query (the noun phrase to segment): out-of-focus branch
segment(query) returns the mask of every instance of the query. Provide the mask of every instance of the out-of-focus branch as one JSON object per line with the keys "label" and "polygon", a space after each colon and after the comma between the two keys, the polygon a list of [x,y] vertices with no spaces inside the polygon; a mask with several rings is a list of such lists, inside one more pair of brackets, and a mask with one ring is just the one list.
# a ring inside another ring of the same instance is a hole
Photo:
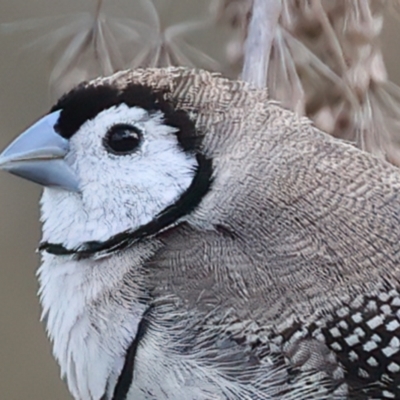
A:
{"label": "out-of-focus branch", "polygon": [[267,79],[268,66],[272,45],[282,6],[281,0],[253,0],[252,13],[245,45],[244,58],[244,62],[242,74],[242,79],[247,81],[260,88],[266,87]]}

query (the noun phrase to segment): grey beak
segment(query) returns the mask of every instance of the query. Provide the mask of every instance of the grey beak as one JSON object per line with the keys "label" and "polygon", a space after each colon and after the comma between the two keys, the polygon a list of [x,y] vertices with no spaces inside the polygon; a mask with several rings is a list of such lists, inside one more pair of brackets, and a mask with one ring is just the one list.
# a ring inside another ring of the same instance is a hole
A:
{"label": "grey beak", "polygon": [[79,183],[74,173],[64,160],[64,156],[69,152],[69,144],[68,140],[62,137],[55,131],[54,126],[57,122],[61,111],[55,111],[41,119],[14,140],[0,155],[0,168],[13,174],[43,185],[43,186],[56,187],[71,191],[79,191]]}

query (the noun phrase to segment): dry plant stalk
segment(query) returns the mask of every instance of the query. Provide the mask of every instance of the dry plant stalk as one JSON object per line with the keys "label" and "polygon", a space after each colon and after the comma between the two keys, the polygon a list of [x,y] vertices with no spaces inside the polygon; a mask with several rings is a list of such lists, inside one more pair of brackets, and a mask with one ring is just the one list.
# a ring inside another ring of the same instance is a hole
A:
{"label": "dry plant stalk", "polygon": [[[210,28],[214,23],[213,19],[203,20],[186,20],[174,25],[163,24],[160,13],[151,0],[134,0],[128,13],[132,17],[116,16],[113,11],[116,4],[109,0],[86,1],[92,6],[90,11],[57,18],[46,18],[2,24],[2,32],[11,33],[22,30],[33,31],[43,27],[47,32],[30,43],[29,48],[45,51],[51,62],[50,87],[53,100],[57,98],[80,82],[100,76],[109,75],[116,71],[130,68],[178,65],[203,68],[211,70],[221,70],[220,64],[205,53],[189,44],[185,39],[185,34]],[[146,15],[145,20],[134,19],[139,10]]]}
{"label": "dry plant stalk", "polygon": [[[45,49],[53,62],[50,80],[53,97],[57,97],[81,81],[100,75],[106,75],[121,69],[152,66],[183,65],[227,72],[236,70],[236,77],[240,76],[245,52],[243,78],[258,86],[267,86],[272,97],[298,113],[312,118],[317,126],[335,136],[354,142],[357,146],[400,166],[400,137],[398,133],[400,122],[400,88],[388,81],[378,39],[383,25],[383,13],[388,4],[400,8],[398,0],[210,0],[210,18],[206,21],[186,21],[173,25],[164,24],[158,9],[151,0],[137,0],[132,3],[131,16],[115,16],[112,8],[116,3],[109,0],[87,0],[93,11],[54,20],[45,19],[3,25],[3,31],[32,30],[43,24],[48,27],[46,34],[33,42],[31,46]],[[230,68],[223,68],[208,55],[189,44],[184,35],[209,28],[213,25],[229,25],[232,29],[232,40],[225,46]],[[147,22],[135,17],[140,8],[147,16]],[[184,0],[173,0],[177,5]]]}
{"label": "dry plant stalk", "polygon": [[271,50],[282,6],[281,0],[254,0],[252,7],[252,17],[247,29],[247,38],[244,44],[244,62],[242,75],[242,79],[247,81],[260,88],[266,87],[267,83],[267,75]]}
{"label": "dry plant stalk", "polygon": [[[400,88],[388,80],[378,40],[383,26],[383,12],[387,5],[398,5],[399,1],[369,0],[282,0],[282,10],[278,26],[275,30],[268,70],[266,74],[267,84],[271,97],[280,101],[286,106],[313,119],[317,126],[335,136],[354,142],[357,146],[391,162],[400,166]],[[242,31],[234,46],[232,43],[229,48],[235,48],[235,52],[230,51],[231,63],[240,64],[244,55],[244,45],[250,19],[252,2],[248,0],[220,0],[216,20],[230,22],[231,26]]]}

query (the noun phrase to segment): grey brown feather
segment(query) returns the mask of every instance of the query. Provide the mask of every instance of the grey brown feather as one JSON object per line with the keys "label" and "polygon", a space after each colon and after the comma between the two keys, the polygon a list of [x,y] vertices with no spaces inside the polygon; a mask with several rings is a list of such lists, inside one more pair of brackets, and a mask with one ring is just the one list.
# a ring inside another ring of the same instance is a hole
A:
{"label": "grey brown feather", "polygon": [[[397,398],[400,394],[400,346],[395,342],[394,353],[386,358],[383,350],[400,332],[399,292],[400,177],[397,169],[350,145],[336,140],[314,128],[308,120],[297,116],[269,100],[265,92],[252,89],[242,82],[233,82],[208,73],[172,69],[127,72],[111,79],[114,83],[122,86],[132,81],[163,89],[171,102],[191,115],[199,133],[205,135],[202,151],[213,159],[214,179],[211,190],[193,214],[186,216],[186,223],[156,238],[161,241],[160,249],[145,265],[153,298],[160,301],[161,316],[155,317],[153,324],[163,326],[160,347],[172,348],[217,369],[228,364],[227,380],[236,380],[243,388],[220,398],[316,398]],[[369,354],[363,347],[374,334],[382,338],[374,352],[377,364],[368,364]],[[364,329],[375,316],[382,316],[383,322],[376,331]],[[355,345],[350,340],[361,325]],[[377,303],[376,309],[368,309],[368,301]],[[331,331],[336,325],[339,331],[333,339]],[[360,317],[353,322],[352,314]],[[341,347],[335,347],[335,337]],[[395,329],[387,329],[390,322]]]}
{"label": "grey brown feather", "polygon": [[[146,317],[146,329],[137,345],[132,380],[126,398],[151,400],[270,399],[365,399],[400,398],[400,224],[400,175],[397,168],[317,130],[311,123],[269,100],[266,91],[254,89],[244,82],[230,81],[215,74],[178,68],[128,71],[90,82],[89,86],[109,84],[122,90],[130,84],[141,84],[163,92],[166,100],[189,115],[202,142],[199,152],[212,160],[213,173],[210,189],[195,209],[165,229],[121,251],[127,256],[111,255],[116,266],[124,256],[132,260],[127,272],[88,306],[88,315],[100,333],[118,327],[139,298],[150,310]],[[113,395],[118,376],[112,376],[104,399],[121,400]],[[105,309],[110,309],[109,320],[102,318]]]}

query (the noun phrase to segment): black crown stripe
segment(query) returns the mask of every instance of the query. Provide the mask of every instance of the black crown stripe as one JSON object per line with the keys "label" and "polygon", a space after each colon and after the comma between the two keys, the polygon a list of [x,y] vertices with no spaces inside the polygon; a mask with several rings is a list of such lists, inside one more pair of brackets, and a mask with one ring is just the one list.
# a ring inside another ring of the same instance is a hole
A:
{"label": "black crown stripe", "polygon": [[176,134],[179,142],[184,151],[191,152],[198,150],[201,140],[200,133],[196,131],[195,127],[192,121],[184,110],[177,110],[173,102],[166,99],[166,92],[145,85],[135,84],[130,84],[121,90],[111,85],[105,84],[95,86],[91,86],[83,83],[62,97],[60,99],[51,110],[51,112],[61,110],[60,117],[55,127],[56,131],[63,137],[67,139],[71,138],[85,122],[94,118],[101,112],[111,107],[125,104],[130,107],[139,107],[144,109],[151,113],[161,111],[164,115],[164,123],[178,129]]}

